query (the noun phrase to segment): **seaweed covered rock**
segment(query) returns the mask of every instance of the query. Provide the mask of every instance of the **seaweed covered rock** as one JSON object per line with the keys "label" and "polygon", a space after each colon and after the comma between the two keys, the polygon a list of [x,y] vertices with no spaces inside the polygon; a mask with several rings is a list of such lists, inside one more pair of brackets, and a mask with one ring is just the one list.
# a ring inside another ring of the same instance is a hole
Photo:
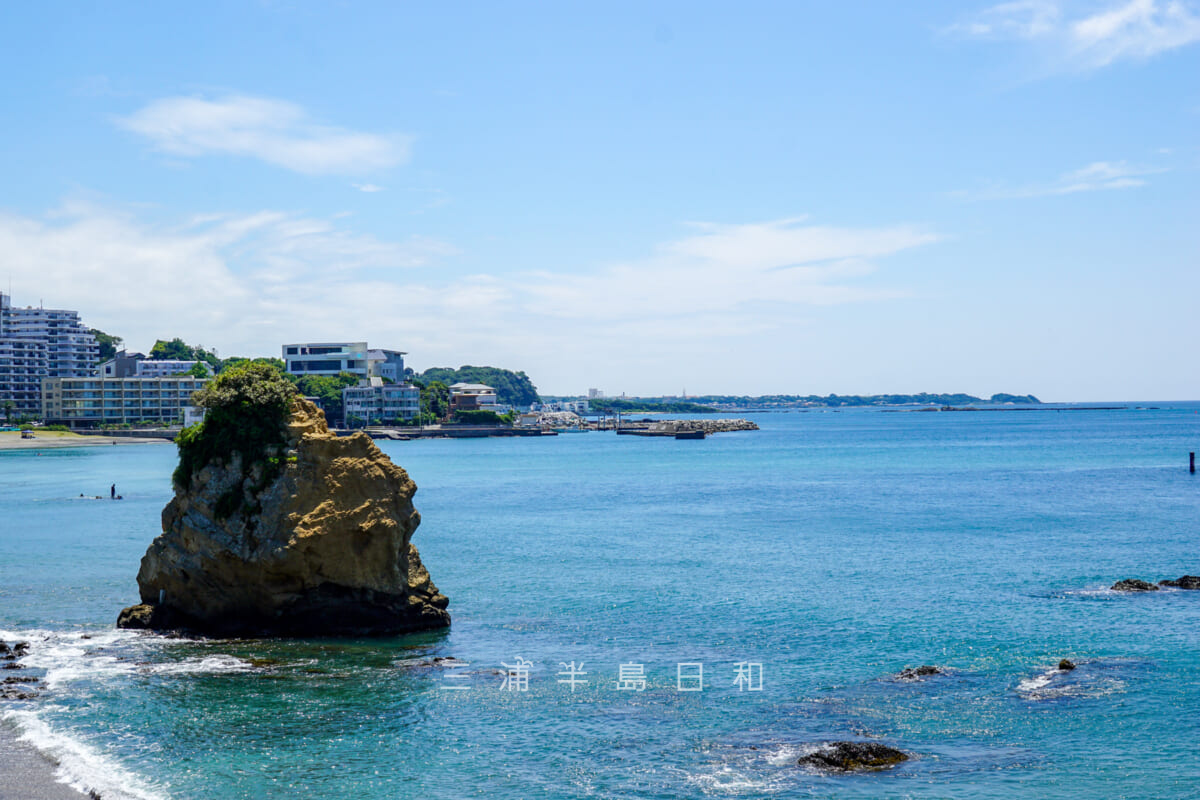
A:
{"label": "seaweed covered rock", "polygon": [[225,374],[209,385],[216,390],[198,398],[209,410],[202,428],[181,436],[175,495],[162,512],[162,534],[153,541],[142,560],[137,580],[143,605],[123,610],[118,625],[161,630],[181,628],[211,635],[372,635],[449,626],[448,599],[437,590],[410,540],[421,519],[412,504],[415,483],[362,433],[340,438],[327,429],[322,411],[293,392],[289,383],[270,368],[253,365],[223,384]]}
{"label": "seaweed covered rock", "polygon": [[828,744],[822,749],[799,758],[797,764],[823,770],[844,772],[855,771],[871,771],[887,768],[908,760],[909,756],[902,751],[876,742],[842,741]]}

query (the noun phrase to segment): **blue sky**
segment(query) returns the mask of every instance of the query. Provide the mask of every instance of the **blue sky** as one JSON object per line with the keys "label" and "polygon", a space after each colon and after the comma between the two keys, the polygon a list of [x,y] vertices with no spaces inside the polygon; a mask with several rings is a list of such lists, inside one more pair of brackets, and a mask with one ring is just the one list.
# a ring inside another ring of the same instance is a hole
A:
{"label": "blue sky", "polygon": [[402,4],[396,3],[10,4],[5,8],[0,163],[0,277],[19,303],[78,308],[87,323],[122,336],[133,350],[175,335],[231,355],[276,355],[285,341],[358,340],[407,351],[413,367],[491,364],[527,371],[545,393],[718,393],[1031,392],[1052,400],[1200,399],[1195,354],[1199,297],[1200,3],[1192,0],[1020,0],[1007,3],[810,3]]}

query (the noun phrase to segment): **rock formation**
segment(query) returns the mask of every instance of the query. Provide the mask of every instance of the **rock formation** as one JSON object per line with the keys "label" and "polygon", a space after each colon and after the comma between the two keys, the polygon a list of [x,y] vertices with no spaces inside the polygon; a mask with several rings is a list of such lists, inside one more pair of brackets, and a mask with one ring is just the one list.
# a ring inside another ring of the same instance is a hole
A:
{"label": "rock formation", "polygon": [[267,458],[246,465],[239,450],[191,470],[162,513],[162,534],[153,541],[142,560],[137,577],[142,604],[121,611],[119,627],[163,629],[182,628],[209,635],[365,635],[413,631],[449,626],[448,599],[438,592],[410,539],[421,519],[410,502],[417,486],[362,432],[343,438],[329,432],[322,412],[309,401],[295,397],[276,445],[266,447]]}
{"label": "rock formation", "polygon": [[928,665],[923,665],[913,668],[905,668],[895,677],[899,680],[910,681],[919,680],[923,678],[943,674],[941,670],[936,666]]}
{"label": "rock formation", "polygon": [[900,750],[875,742],[842,741],[831,743],[822,749],[798,759],[798,765],[842,772],[853,771],[870,771],[883,769],[908,760],[909,756]]}
{"label": "rock formation", "polygon": [[1158,586],[1146,581],[1138,579],[1124,579],[1117,582],[1110,587],[1112,591],[1131,592],[1158,591]]}
{"label": "rock formation", "polygon": [[1184,575],[1177,579],[1170,579],[1159,581],[1160,585],[1189,590],[1200,590],[1200,576]]}

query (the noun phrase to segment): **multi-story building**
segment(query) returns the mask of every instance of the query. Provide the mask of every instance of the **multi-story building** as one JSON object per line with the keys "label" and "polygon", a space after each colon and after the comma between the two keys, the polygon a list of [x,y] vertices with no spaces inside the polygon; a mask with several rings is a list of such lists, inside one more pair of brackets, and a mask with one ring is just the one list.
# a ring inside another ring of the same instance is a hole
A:
{"label": "multi-story building", "polygon": [[406,376],[403,356],[407,353],[399,351],[383,349],[369,349],[368,354],[368,373],[370,377],[377,377],[392,381],[394,383],[404,383]]}
{"label": "multi-story building", "polygon": [[41,381],[48,372],[48,356],[46,342],[0,337],[0,406],[0,412],[22,416],[35,415],[40,411]]}
{"label": "multi-story building", "polygon": [[37,415],[41,409],[40,384],[45,377],[90,377],[98,359],[99,346],[94,336],[81,322],[77,311],[12,306],[10,297],[0,292],[0,404],[12,403],[14,412],[21,415]]}
{"label": "multi-story building", "polygon": [[135,375],[143,377],[165,377],[190,372],[196,365],[200,364],[210,377],[213,373],[211,365],[205,361],[189,360],[144,359],[137,362],[135,369]]}
{"label": "multi-story building", "polygon": [[370,349],[366,342],[342,342],[338,343],[301,343],[284,345],[282,349],[286,371],[297,376],[312,375],[322,375],[331,376],[346,372],[363,378],[376,377],[384,378],[395,383],[401,383],[405,380],[404,352],[385,349]]}
{"label": "multi-story building", "polygon": [[282,351],[286,371],[297,376],[313,375],[334,376],[346,372],[365,378],[370,376],[368,347],[366,342],[344,342],[340,343],[319,343],[287,344],[283,346]]}
{"label": "multi-story building", "polygon": [[450,395],[450,411],[469,411],[486,410],[501,414],[506,413],[511,410],[510,406],[499,404],[496,390],[488,385],[464,383],[454,383],[449,387]]}
{"label": "multi-story building", "polygon": [[90,427],[103,424],[134,424],[175,425],[184,423],[185,413],[192,405],[191,396],[209,380],[190,376],[150,377],[129,376],[120,378],[96,375],[82,378],[46,378],[41,383],[41,415],[46,422],[64,424],[74,427]]}
{"label": "multi-story building", "polygon": [[143,354],[120,351],[111,359],[99,365],[95,373],[104,377],[163,377],[187,373],[197,364],[202,364],[208,375],[214,374],[211,366],[206,362],[191,360],[147,359]]}
{"label": "multi-story building", "polygon": [[376,420],[386,424],[400,420],[413,420],[420,412],[420,392],[415,386],[405,383],[388,384],[380,377],[371,377],[360,381],[357,386],[343,388],[343,399],[345,419],[348,426],[369,424]]}
{"label": "multi-story building", "polygon": [[97,374],[103,377],[125,377],[135,375],[138,362],[147,358],[144,354],[138,352],[130,353],[122,349],[116,353],[113,358],[100,364],[97,368]]}

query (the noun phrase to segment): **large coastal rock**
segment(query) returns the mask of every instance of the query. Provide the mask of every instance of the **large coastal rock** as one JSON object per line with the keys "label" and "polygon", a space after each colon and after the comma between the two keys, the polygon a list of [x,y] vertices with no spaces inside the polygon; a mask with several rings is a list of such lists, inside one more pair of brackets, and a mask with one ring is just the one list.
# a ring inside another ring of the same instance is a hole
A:
{"label": "large coastal rock", "polygon": [[118,623],[121,627],[184,628],[211,635],[371,635],[449,626],[448,599],[438,592],[410,540],[421,519],[411,503],[416,486],[363,432],[341,438],[329,432],[322,412],[311,403],[297,397],[287,424],[286,448],[279,448],[280,469],[272,480],[267,464],[242,465],[240,453],[197,470],[186,487],[179,487],[162,514],[163,533],[153,541],[142,560],[137,580],[143,605],[124,610]]}

